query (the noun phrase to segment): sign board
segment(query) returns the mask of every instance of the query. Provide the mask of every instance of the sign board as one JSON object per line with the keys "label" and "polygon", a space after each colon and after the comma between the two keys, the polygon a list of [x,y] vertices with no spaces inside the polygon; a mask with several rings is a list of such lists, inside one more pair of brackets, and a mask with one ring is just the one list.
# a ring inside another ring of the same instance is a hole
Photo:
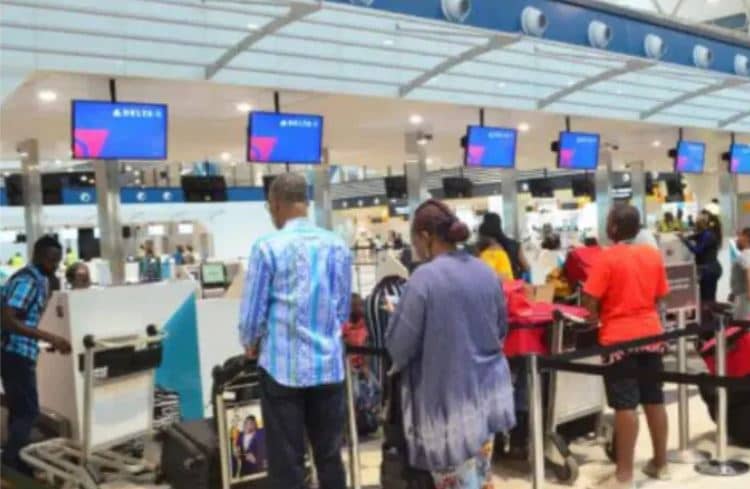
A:
{"label": "sign board", "polygon": [[666,269],[669,288],[669,293],[664,301],[665,306],[667,311],[673,311],[681,309],[690,309],[697,308],[699,303],[699,293],[696,269],[694,263],[682,262],[667,265]]}

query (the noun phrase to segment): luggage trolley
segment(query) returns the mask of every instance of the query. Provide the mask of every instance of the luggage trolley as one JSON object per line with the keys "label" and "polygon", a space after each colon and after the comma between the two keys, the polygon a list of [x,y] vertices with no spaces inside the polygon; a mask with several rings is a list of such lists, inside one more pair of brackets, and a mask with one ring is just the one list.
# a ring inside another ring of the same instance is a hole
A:
{"label": "luggage trolley", "polygon": [[[545,447],[545,460],[561,482],[571,484],[578,479],[578,464],[571,452],[566,438],[559,433],[559,428],[563,425],[570,424],[588,419],[597,420],[592,430],[583,430],[588,432],[597,431],[602,425],[605,401],[605,394],[602,379],[597,376],[588,376],[574,373],[553,371],[549,374],[548,397],[545,425],[546,434]],[[554,355],[575,348],[585,347],[588,334],[594,344],[596,328],[582,318],[557,310],[554,314],[550,344],[550,353]],[[599,357],[588,357],[580,361],[597,365],[603,363]]]}
{"label": "luggage trolley", "polygon": [[[52,439],[30,445],[21,450],[21,458],[28,464],[41,472],[50,483],[61,481],[65,488],[97,489],[104,481],[127,480],[139,483],[149,483],[155,480],[155,468],[143,460],[116,451],[111,448],[151,433],[153,411],[154,372],[161,362],[163,337],[154,325],[149,325],[144,336],[135,335],[101,338],[88,335],[83,338],[84,353],[79,356],[77,369],[83,377],[82,425],[78,437]],[[118,437],[112,440],[103,428],[108,425],[117,427]],[[115,399],[128,410],[113,408],[112,403]],[[130,423],[135,429],[126,429]]]}

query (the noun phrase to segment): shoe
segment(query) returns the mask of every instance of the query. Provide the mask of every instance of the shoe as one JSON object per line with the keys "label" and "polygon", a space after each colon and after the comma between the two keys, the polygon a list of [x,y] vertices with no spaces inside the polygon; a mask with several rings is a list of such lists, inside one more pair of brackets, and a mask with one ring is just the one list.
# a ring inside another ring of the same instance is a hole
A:
{"label": "shoe", "polygon": [[669,467],[667,464],[659,468],[657,468],[653,460],[650,460],[642,470],[642,472],[650,478],[653,479],[664,481],[670,480],[671,478]]}
{"label": "shoe", "polygon": [[623,482],[619,481],[614,474],[605,479],[595,482],[588,486],[589,489],[636,489],[635,481]]}

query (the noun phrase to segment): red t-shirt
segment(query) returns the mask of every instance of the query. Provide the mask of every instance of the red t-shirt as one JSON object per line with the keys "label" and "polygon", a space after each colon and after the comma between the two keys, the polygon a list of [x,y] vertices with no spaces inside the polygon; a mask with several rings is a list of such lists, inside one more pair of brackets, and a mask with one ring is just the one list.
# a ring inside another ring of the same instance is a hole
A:
{"label": "red t-shirt", "polygon": [[[354,323],[347,321],[343,326],[343,339],[346,344],[352,346],[366,346],[369,334],[365,321],[362,319]],[[351,358],[351,363],[354,368],[361,368],[364,364],[364,358],[360,355],[353,355]]]}
{"label": "red t-shirt", "polygon": [[605,248],[590,270],[584,288],[584,292],[600,301],[600,313],[601,327],[599,333],[599,343],[605,346],[663,333],[656,302],[668,293],[666,270],[660,253],[652,247],[646,245],[620,244]]}

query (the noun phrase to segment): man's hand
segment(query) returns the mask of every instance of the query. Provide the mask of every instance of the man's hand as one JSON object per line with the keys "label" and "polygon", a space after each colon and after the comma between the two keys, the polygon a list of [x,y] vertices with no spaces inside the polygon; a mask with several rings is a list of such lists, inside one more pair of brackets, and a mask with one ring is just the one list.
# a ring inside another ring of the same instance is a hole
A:
{"label": "man's hand", "polygon": [[61,354],[66,355],[71,354],[71,346],[68,340],[59,336],[54,335],[49,338],[49,342],[56,351]]}
{"label": "man's hand", "polygon": [[258,348],[254,346],[246,346],[245,349],[245,355],[247,359],[252,360],[256,360],[258,357]]}

